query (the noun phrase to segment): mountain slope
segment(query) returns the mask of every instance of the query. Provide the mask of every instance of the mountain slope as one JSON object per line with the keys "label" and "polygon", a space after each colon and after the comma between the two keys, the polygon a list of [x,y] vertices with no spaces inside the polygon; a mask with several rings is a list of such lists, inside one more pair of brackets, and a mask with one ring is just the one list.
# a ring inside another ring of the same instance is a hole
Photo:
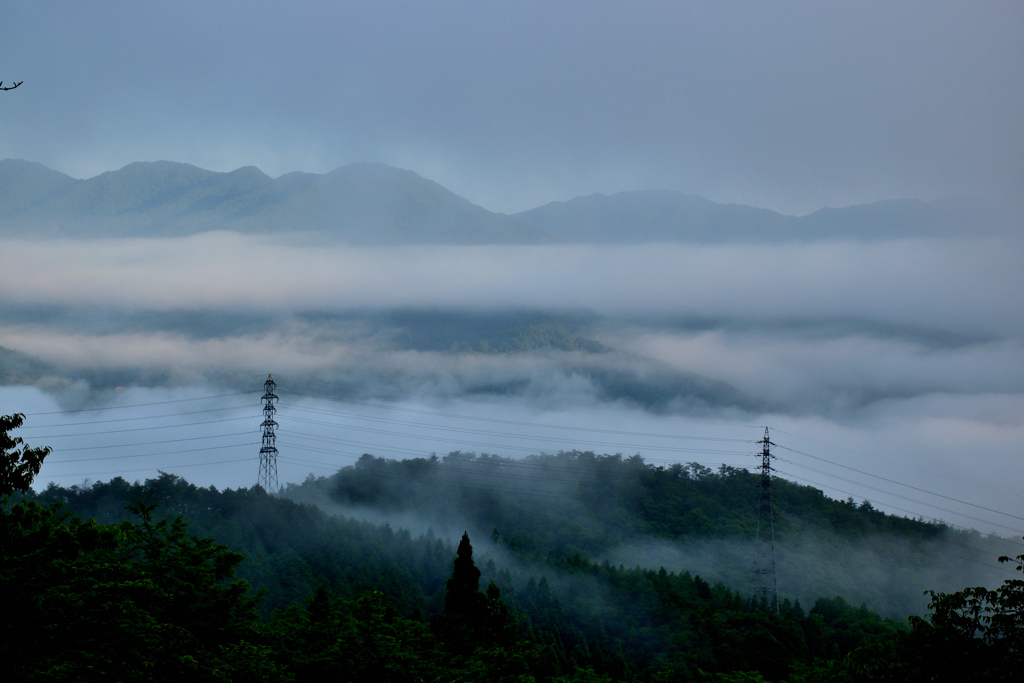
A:
{"label": "mountain slope", "polygon": [[275,181],[263,203],[234,216],[236,228],[243,232],[262,233],[276,232],[284,225],[325,231],[353,244],[471,244],[536,242],[542,239],[542,232],[506,216],[490,212],[414,173],[380,164],[361,163],[343,167],[325,175],[289,174]]}
{"label": "mountain slope", "polygon": [[0,235],[37,237],[64,236],[87,238],[177,236],[218,229],[257,234],[317,231],[330,241],[361,245],[530,243],[544,240],[541,232],[510,217],[485,210],[417,174],[379,164],[353,164],[324,175],[292,173],[273,180],[252,166],[225,173],[207,171],[190,165],[170,162],[139,162],[87,180],[77,180],[30,162],[5,160],[0,167]]}
{"label": "mountain slope", "polygon": [[627,244],[658,242],[688,242],[692,243],[806,241],[826,239],[882,239],[971,234],[997,229],[1008,222],[991,207],[973,199],[947,198],[929,202],[905,199],[841,208],[824,208],[802,218],[739,204],[723,204],[669,190],[623,192],[611,195],[596,194],[549,204],[510,216],[486,210],[414,172],[374,163],[351,164],[326,174],[289,173],[274,180],[255,167],[244,167],[225,174],[169,161],[140,162],[85,180],[77,180],[36,163],[9,159],[0,162],[0,237],[63,237],[86,238],[181,236],[218,229],[251,234],[315,233],[322,242],[366,246],[434,244],[538,244],[542,243]]}
{"label": "mountain slope", "polygon": [[54,171],[39,163],[20,160],[8,159],[0,161],[0,221],[30,211],[34,206],[66,191],[79,182],[67,175]]}
{"label": "mountain slope", "polygon": [[1000,223],[999,216],[980,202],[962,198],[946,198],[930,202],[906,199],[892,200],[841,208],[824,208],[806,216],[791,216],[743,205],[717,203],[698,197],[668,190],[619,192],[613,195],[595,194],[562,202],[554,202],[513,216],[540,229],[559,242],[591,242],[604,243],[764,241],[834,239],[884,239],[955,234],[997,228]]}
{"label": "mountain slope", "polygon": [[555,202],[514,215],[519,219],[549,233],[554,239],[564,242],[628,243],[658,241],[681,241],[712,242],[730,238],[753,237],[771,238],[784,235],[788,217],[768,210],[739,205],[723,205],[695,196],[667,190],[619,192],[613,195],[594,194],[562,202]]}

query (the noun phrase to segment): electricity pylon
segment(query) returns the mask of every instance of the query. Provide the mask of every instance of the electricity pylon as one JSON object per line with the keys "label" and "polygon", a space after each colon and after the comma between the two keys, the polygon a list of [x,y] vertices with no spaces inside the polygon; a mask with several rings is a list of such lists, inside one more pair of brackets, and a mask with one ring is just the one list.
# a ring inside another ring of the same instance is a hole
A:
{"label": "electricity pylon", "polygon": [[[756,597],[779,613],[776,566],[773,511],[772,506],[772,471],[770,446],[776,445],[769,440],[769,427],[765,427],[764,438],[756,443],[762,444],[762,455],[760,490],[754,548],[754,558],[751,573],[751,590],[748,605],[753,608]],[[762,524],[765,528],[763,534]]]}
{"label": "electricity pylon", "polygon": [[261,426],[263,431],[259,465],[258,485],[262,486],[264,490],[271,494],[279,489],[277,466],[277,454],[275,428],[279,424],[273,419],[277,409],[274,404],[279,398],[273,393],[277,386],[270,374],[264,384],[265,392],[262,398],[263,406],[264,420]]}

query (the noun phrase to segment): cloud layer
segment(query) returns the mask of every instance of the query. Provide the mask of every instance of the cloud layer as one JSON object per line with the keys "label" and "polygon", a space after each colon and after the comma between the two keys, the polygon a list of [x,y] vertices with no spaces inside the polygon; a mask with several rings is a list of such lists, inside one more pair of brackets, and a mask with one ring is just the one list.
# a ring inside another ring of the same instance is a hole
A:
{"label": "cloud layer", "polygon": [[[253,392],[269,371],[291,392],[362,401],[537,421],[544,414],[556,425],[584,422],[640,433],[705,430],[750,434],[766,423],[788,434],[781,442],[804,452],[821,453],[836,462],[974,502],[989,500],[1021,517],[1019,443],[1024,434],[1024,351],[1021,249],[1014,240],[919,240],[771,245],[474,247],[354,249],[216,233],[174,240],[7,242],[0,244],[0,348],[0,369],[5,383],[36,384],[73,408],[121,401],[116,387],[222,387]],[[589,446],[577,432],[540,433],[529,439],[444,433],[446,417],[431,417],[434,427],[391,424],[378,434],[354,422],[344,444],[304,441],[307,447],[394,456],[463,449],[511,454]],[[779,471],[841,497],[868,498],[889,508],[1009,533],[1016,521],[911,490],[911,501],[892,495],[899,487],[791,453]],[[687,460],[705,457],[598,439],[594,448]],[[295,448],[288,472],[339,463]],[[332,429],[297,422],[291,429],[334,439]],[[501,339],[540,339],[541,346],[503,345]],[[70,476],[89,463],[68,463],[59,476]],[[209,480],[223,486],[237,476],[226,471]],[[31,409],[0,399],[0,412]],[[201,476],[204,452],[188,463]],[[551,331],[565,344],[546,345]]]}
{"label": "cloud layer", "polygon": [[175,309],[337,310],[404,307],[491,310],[506,308],[577,309],[618,316],[669,316],[727,321],[756,321],[770,326],[784,322],[849,320],[971,337],[1021,336],[1024,304],[1018,293],[1024,289],[1020,246],[1009,240],[910,240],[867,244],[854,242],[781,245],[719,245],[420,247],[370,249],[307,247],[227,233],[211,233],[184,239],[102,241],[93,243],[8,241],[0,244],[0,288],[9,302],[26,305],[107,306],[130,310]]}

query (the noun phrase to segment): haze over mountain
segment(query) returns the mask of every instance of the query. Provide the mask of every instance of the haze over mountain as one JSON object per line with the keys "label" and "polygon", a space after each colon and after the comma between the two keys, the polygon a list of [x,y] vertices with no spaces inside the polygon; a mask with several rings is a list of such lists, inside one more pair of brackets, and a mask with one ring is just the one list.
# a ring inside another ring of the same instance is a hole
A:
{"label": "haze over mountain", "polygon": [[541,238],[539,232],[506,216],[489,212],[412,172],[377,164],[352,164],[323,175],[294,172],[272,179],[254,167],[244,167],[229,173],[212,172],[186,164],[163,161],[140,162],[85,180],[76,180],[35,163],[7,159],[0,164],[0,232],[6,236],[111,238],[116,237],[170,237],[223,229],[250,234],[308,231],[326,233],[339,242],[362,245],[454,243],[463,244],[534,242]]}
{"label": "haze over mountain", "polygon": [[738,204],[721,204],[696,196],[668,190],[652,190],[589,195],[564,202],[555,202],[517,214],[517,218],[544,231],[556,241],[592,243],[683,242],[712,243],[730,241],[757,241],[843,239],[884,239],[958,234],[973,229],[993,229],[1001,222],[996,212],[976,200],[949,197],[929,202],[909,199],[890,200],[841,208],[824,208],[805,216],[788,216],[766,209]]}
{"label": "haze over mountain", "polygon": [[172,237],[223,229],[245,234],[316,233],[325,241],[362,246],[390,246],[408,244],[469,244],[612,243],[761,241],[837,239],[877,239],[958,234],[999,227],[999,215],[978,201],[952,197],[935,201],[893,200],[837,209],[826,208],[800,218],[739,204],[720,204],[696,196],[665,190],[596,194],[546,205],[510,216],[486,210],[411,171],[373,163],[350,164],[326,174],[293,172],[273,179],[251,165],[225,174],[169,161],[139,162],[81,181],[36,163],[9,159],[0,162],[0,236],[42,238]]}

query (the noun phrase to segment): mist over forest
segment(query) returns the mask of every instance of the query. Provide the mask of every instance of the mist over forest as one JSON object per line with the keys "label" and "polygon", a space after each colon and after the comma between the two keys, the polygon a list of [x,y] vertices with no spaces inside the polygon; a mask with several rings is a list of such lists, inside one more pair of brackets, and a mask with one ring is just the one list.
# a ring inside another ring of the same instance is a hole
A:
{"label": "mist over forest", "polygon": [[[994,231],[983,239],[963,239],[971,220],[916,228],[906,212],[924,217],[938,205],[898,204],[850,210],[848,230],[749,243],[736,231],[706,237],[717,220],[766,220],[764,213],[697,203],[700,224],[661,244],[601,244],[615,227],[585,221],[617,215],[608,202],[627,207],[618,220],[653,220],[641,197],[619,195],[539,208],[532,219],[549,235],[537,244],[452,244],[346,247],[309,234],[250,235],[219,231],[173,237],[134,236],[112,239],[77,222],[80,240],[49,232],[5,242],[3,279],[20,284],[0,307],[0,374],[8,387],[34,387],[38,413],[84,409],[117,419],[117,406],[228,392],[244,397],[203,401],[211,418],[229,419],[231,430],[193,431],[220,451],[178,456],[188,480],[230,489],[250,485],[253,446],[231,445],[258,423],[253,402],[267,371],[279,382],[282,496],[340,516],[456,543],[463,530],[484,541],[480,561],[501,569],[508,590],[521,590],[539,574],[567,606],[581,589],[562,561],[691,573],[741,593],[748,586],[755,490],[754,423],[777,426],[776,442],[798,451],[782,451],[778,555],[781,594],[804,605],[833,594],[897,620],[926,610],[924,591],[997,584],[1011,575],[990,558],[1015,548],[1006,538],[1024,509],[1012,491],[1021,474],[1003,456],[1018,437],[1024,369],[1016,287],[1021,279],[1014,239]],[[167,471],[159,450],[135,450],[78,423],[73,442],[41,423],[25,436],[53,434],[56,451],[40,475],[73,492],[47,494],[70,501],[108,490],[88,481],[91,448],[129,456],[135,478]],[[660,493],[641,493],[658,480],[693,490],[650,511]],[[1012,514],[1000,517],[948,502],[966,492]],[[910,499],[864,472],[928,488]],[[672,433],[737,442],[702,451]],[[138,235],[148,210],[125,218],[126,235]],[[664,221],[681,198],[655,194]],[[378,191],[377,210],[358,209],[364,221],[389,215]],[[886,219],[908,228],[882,238]],[[572,235],[582,243],[557,245],[551,235]],[[19,215],[43,215],[52,198]],[[83,185],[66,183],[65,205]],[[594,618],[592,605],[578,605],[580,618]],[[924,427],[948,440],[939,446]]]}
{"label": "mist over forest", "polygon": [[0,28],[0,589],[9,618],[0,621],[0,661],[9,680],[584,683],[921,683],[1017,680],[1024,669],[1024,233],[1024,69],[1024,9],[1016,3],[619,3],[324,3],[35,3],[11,0]]}
{"label": "mist over forest", "polygon": [[[626,429],[684,433],[704,421],[749,437],[751,424],[769,424],[797,435],[790,448],[814,449],[825,442],[831,461],[848,461],[838,443],[868,454],[869,472],[949,495],[952,479],[1020,517],[1020,472],[1005,455],[1019,439],[1024,360],[1022,351],[1020,245],[993,212],[975,200],[900,201],[816,212],[802,218],[660,192],[592,195],[506,217],[486,211],[416,174],[380,165],[354,165],[324,176],[287,174],[274,181],[256,172],[216,173],[181,164],[137,164],[82,182],[34,164],[3,161],[5,204],[0,255],[0,378],[7,387],[34,387],[42,393],[28,400],[63,410],[123,405],[128,393],[153,396],[258,391],[259,378],[272,371],[292,405],[335,399],[484,415],[517,414],[524,420],[573,427],[594,411]],[[525,443],[500,435],[471,450],[517,456],[578,448],[661,456],[643,443],[574,443],[571,429],[539,432]],[[974,527],[978,520],[951,512],[941,499],[917,506],[872,488],[789,468],[838,498],[874,499],[874,504]],[[417,427],[351,443],[344,459],[363,453],[425,455],[466,449],[459,439],[415,436]],[[44,470],[68,483],[82,454],[62,457],[59,450]],[[231,465],[217,466],[198,481],[239,486]],[[996,517],[981,530],[1004,533],[1011,518]],[[509,245],[493,221],[522,231]],[[117,443],[85,434],[87,449]],[[318,206],[322,226],[299,209]],[[729,466],[752,466],[749,458],[729,456]]]}
{"label": "mist over forest", "polygon": [[[725,465],[713,470],[695,463],[667,465],[646,464],[641,457],[598,456],[590,452],[576,451],[514,459],[454,451],[446,456],[396,461],[366,455],[334,475],[317,477],[286,487],[283,496],[331,512],[424,533],[428,531],[455,540],[468,528],[472,538],[491,539],[484,556],[526,578],[551,558],[575,558],[618,566],[687,571],[742,591],[748,584],[757,490],[757,476]],[[1015,549],[1013,542],[932,524],[903,520],[874,511],[870,503],[828,500],[815,488],[779,481],[774,492],[779,571],[788,597],[806,604],[833,593],[895,619],[924,610],[926,589],[953,590],[961,584],[994,585],[1012,576],[1010,569],[976,559]],[[570,578],[553,574],[548,580],[564,580],[563,600],[577,589]]]}

